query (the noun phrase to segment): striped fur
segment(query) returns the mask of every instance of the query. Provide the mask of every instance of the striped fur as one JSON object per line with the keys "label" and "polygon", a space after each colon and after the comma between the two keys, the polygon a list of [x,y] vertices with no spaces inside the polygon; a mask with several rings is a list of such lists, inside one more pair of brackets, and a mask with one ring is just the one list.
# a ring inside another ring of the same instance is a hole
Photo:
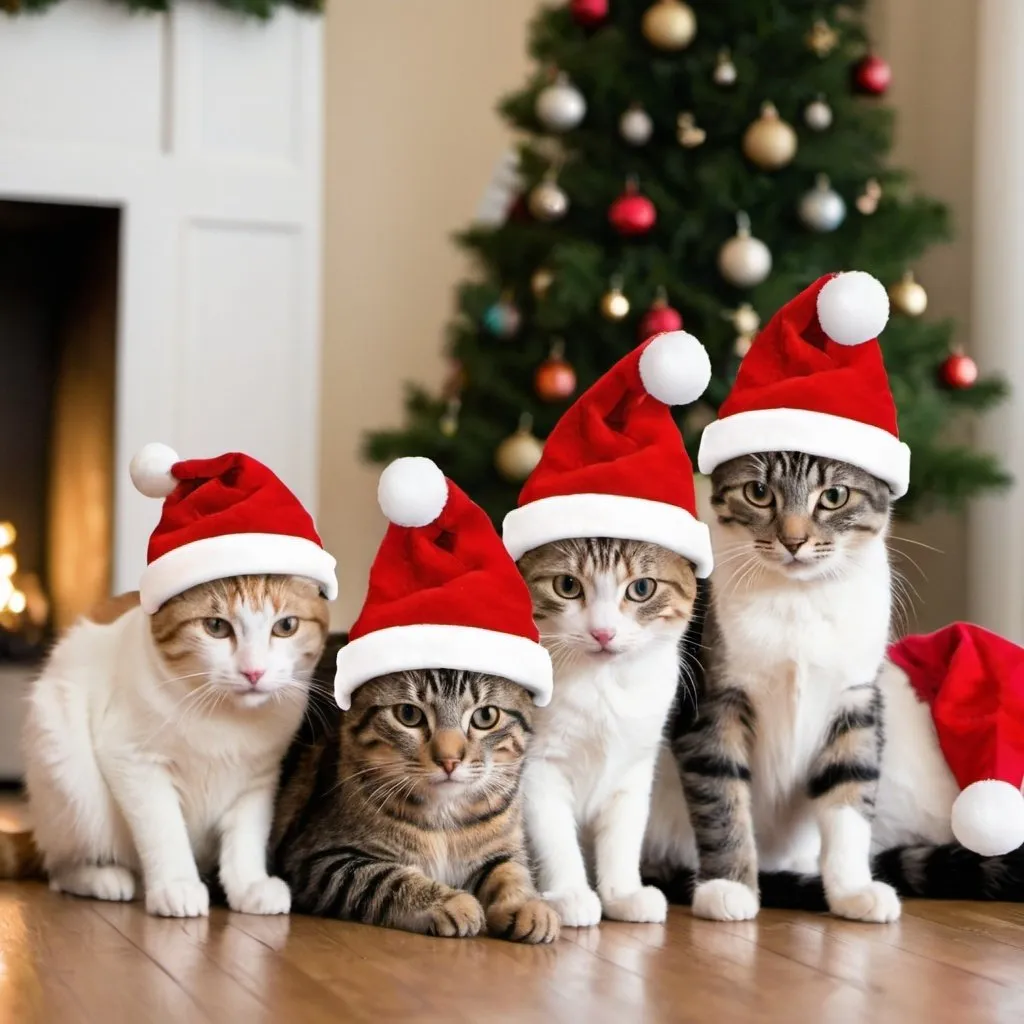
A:
{"label": "striped fur", "polygon": [[[351,710],[322,709],[297,738],[285,762],[272,840],[276,867],[292,888],[294,905],[301,912],[444,936],[471,936],[485,929],[496,937],[530,943],[553,942],[560,929],[557,914],[537,896],[531,880],[523,836],[520,781],[533,713],[531,698],[522,687],[499,677],[445,670],[421,671],[384,676],[355,690]],[[412,706],[423,721],[410,726],[399,718],[405,705]]]}

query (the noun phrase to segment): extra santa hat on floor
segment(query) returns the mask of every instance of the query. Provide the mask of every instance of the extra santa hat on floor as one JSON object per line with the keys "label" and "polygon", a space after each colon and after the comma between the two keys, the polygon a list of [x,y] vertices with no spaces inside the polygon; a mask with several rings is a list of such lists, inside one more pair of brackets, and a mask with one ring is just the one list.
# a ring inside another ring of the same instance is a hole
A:
{"label": "extra santa hat on floor", "polygon": [[367,596],[361,613],[349,633],[349,643],[338,652],[334,694],[340,709],[348,710],[354,690],[371,679],[402,670],[449,669],[486,673],[512,680],[531,692],[538,707],[550,703],[554,675],[549,655],[541,645],[533,618],[530,594],[486,514],[428,458],[398,458],[382,472],[378,488],[379,505],[390,523],[371,569]]}
{"label": "extra santa hat on floor", "polygon": [[703,394],[712,376],[709,358],[702,345],[693,336],[681,331],[657,335],[620,360],[565,412],[545,442],[542,458],[521,491],[518,508],[507,514],[502,528],[505,545],[514,559],[542,545],[564,539],[602,537],[655,543],[692,561],[700,578],[710,574],[713,562],[708,528],[697,520],[692,467],[670,407],[692,403]]}
{"label": "extra santa hat on floor", "polygon": [[717,466],[740,456],[772,451],[797,451],[850,463],[886,482],[895,498],[905,494],[909,483],[910,449],[899,440],[896,411],[877,338],[888,322],[889,304],[885,287],[868,273],[857,271],[822,277],[779,310],[756,339],[741,364],[731,392],[719,410],[718,419],[703,430],[698,462],[701,473],[711,473]]}
{"label": "extra santa hat on floor", "polygon": [[329,601],[337,597],[336,560],[324,550],[312,519],[295,496],[268,467],[244,454],[231,453],[208,459],[181,460],[166,444],[147,444],[132,460],[129,473],[136,488],[147,497],[165,498],[160,520],[149,541],[147,565],[140,583],[140,600],[145,613],[152,614],[169,599],[196,585],[237,575],[290,575],[306,577],[318,583]]}
{"label": "extra santa hat on floor", "polygon": [[889,659],[905,673],[919,698],[930,706],[942,753],[961,790],[952,808],[951,825],[955,837],[963,846],[985,856],[1003,855],[1024,845],[1024,797],[1020,788],[1024,782],[1024,649],[973,624],[956,623],[929,635],[909,636],[889,647]]}

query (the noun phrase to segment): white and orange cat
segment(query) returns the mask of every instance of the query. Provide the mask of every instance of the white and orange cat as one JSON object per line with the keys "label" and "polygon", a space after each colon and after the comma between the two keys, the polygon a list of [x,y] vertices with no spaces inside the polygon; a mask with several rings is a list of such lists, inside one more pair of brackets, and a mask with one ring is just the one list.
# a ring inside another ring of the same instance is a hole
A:
{"label": "white and orange cat", "polygon": [[290,911],[290,890],[281,879],[268,876],[266,850],[281,759],[304,714],[311,675],[327,634],[328,611],[317,583],[298,576],[235,576],[195,586],[166,601],[152,616],[144,612],[135,593],[116,599],[90,618],[82,619],[60,640],[30,695],[24,739],[27,784],[35,850],[29,836],[0,836],[0,864],[10,876],[44,868],[54,890],[107,900],[132,900],[141,882],[147,911],[162,916],[189,917],[208,914],[209,896],[201,875],[216,870],[231,909],[251,914],[282,914]]}

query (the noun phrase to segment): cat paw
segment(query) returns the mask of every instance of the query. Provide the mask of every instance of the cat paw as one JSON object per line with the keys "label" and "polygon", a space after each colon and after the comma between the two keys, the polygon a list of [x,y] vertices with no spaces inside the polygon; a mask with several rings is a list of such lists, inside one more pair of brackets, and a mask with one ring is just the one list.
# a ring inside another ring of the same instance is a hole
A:
{"label": "cat paw", "polygon": [[50,889],[79,896],[121,902],[131,901],[135,895],[135,879],[132,873],[126,868],[114,865],[81,865],[54,874],[50,880]]}
{"label": "cat paw", "polygon": [[495,905],[487,910],[487,920],[488,932],[493,936],[511,941],[532,944],[549,943],[557,939],[560,929],[560,920],[556,911],[543,899],[533,898],[518,907]]}
{"label": "cat paw", "polygon": [[289,913],[291,905],[291,895],[289,887],[282,879],[275,877],[267,877],[252,882],[240,897],[228,894],[228,903],[232,910],[241,913],[257,915],[281,915]]}
{"label": "cat paw", "polygon": [[841,894],[827,893],[827,900],[830,911],[836,916],[852,920],[879,923],[887,923],[897,921],[901,914],[901,904],[896,891],[889,885],[883,882],[873,881],[862,889]]}
{"label": "cat paw", "polygon": [[198,917],[209,916],[209,894],[206,886],[201,881],[186,879],[178,879],[159,884],[147,889],[145,903],[147,912],[153,916],[174,917]]}
{"label": "cat paw", "polygon": [[759,897],[750,887],[741,882],[727,879],[713,879],[699,884],[694,893],[692,901],[692,913],[697,917],[720,921],[735,921],[752,920],[757,916],[759,909]]}
{"label": "cat paw", "polygon": [[566,927],[593,927],[600,923],[602,912],[601,902],[596,892],[588,888],[579,888],[543,894],[544,898],[560,917],[562,925]]}
{"label": "cat paw", "polygon": [[604,916],[614,920],[638,923],[662,923],[666,920],[668,907],[667,899],[661,891],[653,886],[646,886],[636,891],[622,895],[602,899]]}
{"label": "cat paw", "polygon": [[485,919],[483,908],[477,899],[469,893],[461,892],[449,898],[442,904],[429,912],[426,930],[428,934],[444,937],[472,937],[480,933],[484,927]]}

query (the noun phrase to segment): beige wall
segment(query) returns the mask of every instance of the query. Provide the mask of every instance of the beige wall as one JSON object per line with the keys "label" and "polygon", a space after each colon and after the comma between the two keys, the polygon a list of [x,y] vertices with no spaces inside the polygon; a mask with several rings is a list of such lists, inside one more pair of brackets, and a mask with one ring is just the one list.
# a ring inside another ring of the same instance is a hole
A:
{"label": "beige wall", "polygon": [[[373,493],[377,470],[359,462],[359,435],[368,426],[401,422],[401,380],[441,381],[443,329],[452,308],[452,290],[467,268],[448,237],[470,219],[508,137],[492,109],[499,94],[520,84],[527,65],[524,28],[537,0],[375,0],[371,4],[330,0],[327,19],[327,114],[325,336],[323,364],[321,522],[325,541],[340,561],[341,595],[335,611],[335,626],[346,627],[359,609],[367,570],[383,528]],[[896,160],[916,171],[923,187],[952,203],[960,230],[958,242],[931,253],[919,268],[937,316],[952,313],[964,324],[969,312],[969,223],[974,5],[957,0],[876,0],[875,23],[878,49],[892,60],[896,76],[892,96],[900,112]],[[943,555],[911,543],[899,544],[927,573],[927,582],[912,565],[906,572],[920,594],[917,624],[927,628],[964,614],[964,530],[961,521],[943,517],[917,529],[901,528],[897,533],[941,549]]]}

